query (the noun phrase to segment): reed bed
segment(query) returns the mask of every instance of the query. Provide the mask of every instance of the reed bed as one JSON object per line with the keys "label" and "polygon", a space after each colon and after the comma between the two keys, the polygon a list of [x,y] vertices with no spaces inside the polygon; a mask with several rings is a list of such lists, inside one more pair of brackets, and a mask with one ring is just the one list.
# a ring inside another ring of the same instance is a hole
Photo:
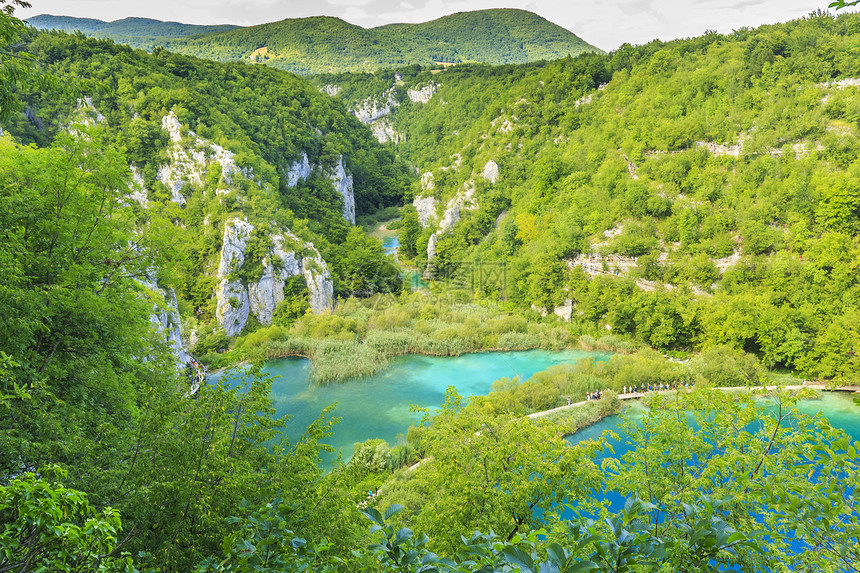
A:
{"label": "reed bed", "polygon": [[542,348],[556,350],[577,346],[591,346],[601,350],[632,349],[632,344],[613,336],[606,336],[598,340],[572,331],[571,327],[552,318],[542,319],[536,315],[530,318],[512,314],[493,303],[462,302],[414,293],[396,298],[379,296],[343,301],[333,313],[303,316],[290,326],[274,326],[262,327],[238,339],[229,357],[234,360],[261,360],[295,356],[306,357],[313,362],[312,380],[320,384],[373,375],[387,366],[390,358],[410,354],[441,356],[455,356],[472,352],[495,350],[509,351]]}

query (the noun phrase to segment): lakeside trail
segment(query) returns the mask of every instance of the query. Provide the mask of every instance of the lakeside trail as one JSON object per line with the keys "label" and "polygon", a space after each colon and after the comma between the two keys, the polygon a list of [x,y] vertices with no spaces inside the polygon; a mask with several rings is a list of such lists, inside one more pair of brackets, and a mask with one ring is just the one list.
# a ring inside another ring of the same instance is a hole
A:
{"label": "lakeside trail", "polygon": [[[810,389],[824,391],[836,391],[860,393],[860,386],[851,386],[832,388],[828,389],[824,384],[806,384],[802,385],[776,386],[778,385],[763,386],[714,387],[715,390],[728,391],[761,390],[783,389],[793,391],[804,389]],[[574,408],[580,407],[590,402],[588,401],[581,401],[574,403],[558,407],[551,409],[533,413],[526,416],[528,418],[539,418],[553,413],[560,412]],[[620,400],[631,400],[643,398],[648,394],[658,393],[665,394],[673,392],[677,392],[677,390],[666,390],[657,392],[638,392],[621,394],[617,395]]]}
{"label": "lakeside trail", "polygon": [[[848,392],[860,394],[860,386],[848,386],[829,388],[823,384],[805,384],[781,386],[776,385],[764,386],[751,386],[719,387],[713,388],[722,391],[741,391],[781,389],[792,391],[797,391],[803,389],[809,389],[821,391]],[[526,415],[526,418],[534,419],[543,417],[550,414],[584,406],[590,402],[586,400]],[[635,392],[631,393],[618,394],[618,398],[625,401],[639,399],[656,392]],[[422,459],[407,468],[405,473],[410,473],[416,470],[423,464],[432,460],[432,456]],[[678,390],[664,390],[655,393],[664,394],[678,392]],[[377,492],[382,492],[382,487]],[[686,389],[688,393],[692,389]]]}

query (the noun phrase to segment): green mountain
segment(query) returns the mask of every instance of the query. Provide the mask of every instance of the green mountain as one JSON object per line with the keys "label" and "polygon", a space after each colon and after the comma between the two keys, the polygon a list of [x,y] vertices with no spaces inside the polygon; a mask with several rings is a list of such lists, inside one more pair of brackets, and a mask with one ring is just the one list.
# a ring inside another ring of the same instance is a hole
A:
{"label": "green mountain", "polygon": [[146,18],[127,18],[109,22],[96,19],[70,17],[65,16],[39,15],[28,19],[26,23],[40,30],[54,30],[70,32],[79,31],[89,36],[109,39],[137,48],[150,50],[173,39],[235,29],[235,25],[192,25]]}
{"label": "green mountain", "polygon": [[80,20],[80,27],[71,19],[62,18],[57,22],[46,16],[31,18],[30,23],[37,28],[78,29],[89,35],[111,38],[134,46],[148,48],[158,44],[172,51],[220,61],[242,60],[263,63],[299,74],[307,74],[352,71],[370,71],[413,64],[480,62],[491,64],[518,63],[555,59],[584,52],[601,52],[570,32],[531,12],[512,9],[493,9],[459,13],[421,24],[396,24],[366,29],[332,17],[290,19],[262,25],[215,32],[154,21],[120,21],[99,27],[98,21]]}

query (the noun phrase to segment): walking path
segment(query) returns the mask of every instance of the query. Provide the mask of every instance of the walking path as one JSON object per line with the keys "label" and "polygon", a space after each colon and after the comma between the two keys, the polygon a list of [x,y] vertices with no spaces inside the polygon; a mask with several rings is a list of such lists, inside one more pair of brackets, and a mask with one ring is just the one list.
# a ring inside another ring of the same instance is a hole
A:
{"label": "walking path", "polygon": [[[797,391],[805,388],[822,391],[835,391],[860,393],[860,386],[848,386],[829,388],[822,384],[807,384],[803,385],[798,385],[780,386],[774,385],[763,387],[757,386],[717,387],[713,389],[724,391],[763,390],[769,390],[780,389],[792,391]],[[546,410],[533,413],[526,416],[533,419],[542,417],[553,413],[560,412],[579,407],[589,403],[589,401],[582,401]],[[657,392],[638,392],[619,394],[618,397],[621,400],[631,400],[643,398],[648,394],[655,394],[653,393],[665,394],[677,391],[675,390],[666,390]]]}

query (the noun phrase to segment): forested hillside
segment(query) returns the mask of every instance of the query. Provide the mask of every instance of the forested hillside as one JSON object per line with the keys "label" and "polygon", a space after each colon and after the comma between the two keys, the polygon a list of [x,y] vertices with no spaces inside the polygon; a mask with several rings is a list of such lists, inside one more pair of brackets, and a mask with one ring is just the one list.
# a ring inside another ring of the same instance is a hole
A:
{"label": "forested hillside", "polygon": [[[371,280],[400,281],[360,267],[384,259],[380,245],[352,226],[355,216],[401,202],[409,176],[390,150],[383,149],[341,105],[292,75],[261,66],[216,63],[159,51],[152,55],[107,41],[45,32],[27,42],[28,49],[59,78],[88,78],[87,92],[70,97],[27,83],[17,93],[25,108],[3,124],[0,220],[2,229],[3,295],[0,305],[4,396],[16,387],[27,400],[2,413],[2,470],[5,476],[51,464],[79,466],[74,478],[99,503],[144,509],[153,499],[133,501],[147,487],[161,488],[131,466],[115,481],[112,473],[121,458],[129,461],[144,440],[157,439],[163,455],[172,437],[141,434],[150,423],[167,432],[182,396],[200,385],[200,364],[187,355],[184,344],[202,354],[227,347],[226,335],[270,323],[288,323],[307,312],[330,311],[337,296],[348,296],[358,275],[371,271]],[[161,484],[171,491],[180,475],[171,473]],[[175,376],[176,363],[192,372],[188,380]],[[110,493],[92,480],[110,483]],[[272,435],[261,428],[263,442]]]}
{"label": "forested hillside", "polygon": [[108,39],[137,48],[145,49],[149,51],[173,39],[235,29],[236,25],[215,25],[209,26],[184,24],[176,22],[168,22],[146,18],[126,18],[109,22],[90,18],[80,18],[42,14],[28,19],[26,23],[40,30],[54,30],[72,33],[76,31],[95,38]]}
{"label": "forested hillside", "polygon": [[857,237],[860,213],[858,139],[860,66],[857,57],[860,17],[849,14],[837,18],[821,14],[790,23],[640,47],[624,46],[608,56],[590,54],[539,65],[498,67],[460,66],[442,71],[403,70],[401,84],[396,86],[391,73],[317,76],[314,81],[355,109],[386,108],[370,126],[384,122],[398,152],[419,168],[423,176],[414,189],[414,209],[402,221],[401,252],[439,275],[456,274],[460,264],[503,261],[508,264],[507,280],[482,284],[483,293],[595,323],[660,349],[694,349],[723,344],[755,353],[768,365],[794,367],[810,377],[857,379],[860,312],[856,274],[860,253]]}
{"label": "forested hillside", "polygon": [[[472,61],[491,64],[516,63],[554,59],[583,52],[600,51],[568,31],[530,12],[511,9],[494,9],[459,13],[421,24],[396,24],[366,29],[332,17],[300,18],[218,32],[201,29],[195,37],[187,37],[194,27],[176,27],[171,23],[153,22],[142,28],[128,25],[146,23],[137,19],[114,22],[99,27],[86,19],[80,23],[42,16],[31,19],[30,24],[41,29],[80,30],[85,33],[148,49],[161,46],[175,52],[221,61],[242,60],[265,64],[299,74],[353,71],[373,71],[381,68],[414,64],[429,65],[436,61],[455,63]],[[158,40],[144,36],[158,36]]]}

